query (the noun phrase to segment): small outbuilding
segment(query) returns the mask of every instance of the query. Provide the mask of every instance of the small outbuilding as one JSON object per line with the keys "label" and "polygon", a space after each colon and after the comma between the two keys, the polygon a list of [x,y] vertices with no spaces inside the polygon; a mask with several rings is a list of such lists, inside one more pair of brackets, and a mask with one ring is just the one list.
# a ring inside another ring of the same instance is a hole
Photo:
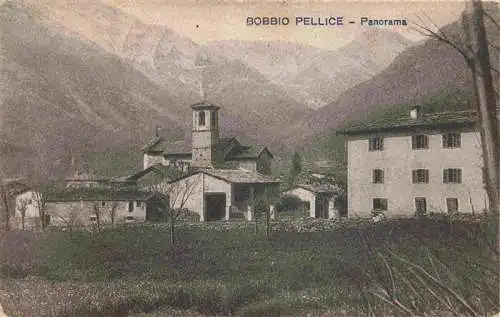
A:
{"label": "small outbuilding", "polygon": [[282,194],[284,195],[297,197],[304,202],[309,212],[310,217],[330,219],[339,217],[339,211],[335,203],[338,194],[337,190],[328,186],[312,185],[300,184]]}

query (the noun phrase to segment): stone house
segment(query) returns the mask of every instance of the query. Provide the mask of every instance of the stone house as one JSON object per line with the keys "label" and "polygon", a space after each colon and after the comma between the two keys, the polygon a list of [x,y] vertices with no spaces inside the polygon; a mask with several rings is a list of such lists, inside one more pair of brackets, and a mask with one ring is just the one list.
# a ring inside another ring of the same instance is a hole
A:
{"label": "stone house", "polygon": [[309,216],[313,218],[318,218],[331,219],[341,217],[335,203],[338,193],[338,191],[328,186],[322,186],[307,184],[298,184],[293,188],[283,193],[283,195],[298,197],[300,200],[304,202],[304,206],[309,212]]}
{"label": "stone house", "polygon": [[473,111],[446,112],[424,114],[421,107],[417,106],[411,109],[409,116],[394,121],[362,125],[350,128],[343,132],[346,137],[348,176],[348,215],[354,217],[368,217],[374,212],[381,212],[387,216],[412,216],[419,213],[435,212],[456,213],[482,212],[487,206],[487,197],[484,185],[481,140],[477,114]]}

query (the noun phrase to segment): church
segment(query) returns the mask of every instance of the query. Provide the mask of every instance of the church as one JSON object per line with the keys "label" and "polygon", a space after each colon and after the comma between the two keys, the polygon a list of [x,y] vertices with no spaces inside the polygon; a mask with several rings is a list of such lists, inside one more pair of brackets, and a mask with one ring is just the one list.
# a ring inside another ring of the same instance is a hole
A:
{"label": "church", "polygon": [[266,147],[252,147],[242,144],[234,137],[224,138],[220,136],[219,127],[219,107],[204,101],[191,106],[192,112],[192,133],[190,146],[183,141],[170,142],[157,134],[150,142],[142,148],[144,170],[135,175],[140,178],[152,170],[178,170],[182,175],[169,180],[170,188],[175,189],[169,192],[171,208],[184,208],[199,214],[201,221],[240,218],[252,220],[255,209],[256,201],[262,197],[267,196],[267,207],[274,211],[274,206],[270,201],[279,197],[279,181],[271,177],[271,167],[273,156]]}
{"label": "church", "polygon": [[273,157],[269,150],[265,147],[252,147],[241,144],[235,137],[221,138],[219,131],[219,107],[206,102],[201,102],[191,106],[193,112],[192,121],[192,142],[190,146],[183,141],[169,142],[158,135],[145,146],[141,149],[144,154],[144,169],[156,164],[161,164],[165,166],[172,166],[187,172],[190,168],[237,168],[257,172],[266,175],[271,174],[271,162]]}

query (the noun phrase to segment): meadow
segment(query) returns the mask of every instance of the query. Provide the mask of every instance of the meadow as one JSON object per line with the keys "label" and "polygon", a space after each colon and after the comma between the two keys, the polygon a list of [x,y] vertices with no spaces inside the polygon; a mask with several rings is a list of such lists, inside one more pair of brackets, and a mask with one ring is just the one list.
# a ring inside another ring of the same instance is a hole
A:
{"label": "meadow", "polygon": [[497,276],[494,250],[496,243],[495,220],[484,217],[471,219],[396,219],[374,224],[364,221],[306,221],[287,226],[281,221],[273,222],[272,235],[266,240],[263,225],[256,232],[253,223],[178,224],[177,244],[169,245],[168,224],[144,224],[107,228],[99,232],[76,231],[71,238],[67,232],[9,232],[2,235],[0,257],[0,302],[10,317],[25,316],[85,317],[114,316],[154,317],[164,316],[483,316],[495,310]]}

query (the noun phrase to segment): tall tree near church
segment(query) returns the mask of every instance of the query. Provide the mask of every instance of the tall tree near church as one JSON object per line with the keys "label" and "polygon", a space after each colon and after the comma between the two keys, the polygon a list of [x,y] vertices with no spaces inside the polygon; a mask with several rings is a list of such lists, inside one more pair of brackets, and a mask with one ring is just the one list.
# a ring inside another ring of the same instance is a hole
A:
{"label": "tall tree near church", "polygon": [[300,155],[296,152],[295,151],[292,157],[290,175],[290,184],[292,187],[295,183],[298,175],[301,173],[302,169],[302,161]]}
{"label": "tall tree near church", "polygon": [[[496,214],[498,231],[497,236],[497,260],[498,270],[500,275],[500,133],[497,112],[497,107],[499,107],[498,92],[500,88],[499,64],[499,56],[498,51],[500,47],[499,43],[492,43],[493,36],[488,36],[485,26],[485,19],[489,19],[500,33],[500,20],[498,4],[492,3],[496,16],[486,12],[481,0],[472,0],[466,3],[466,12],[463,16],[463,23],[466,41],[465,45],[456,42],[441,31],[434,31],[429,28],[420,26],[424,30],[423,34],[437,39],[451,46],[464,57],[472,73],[477,109],[481,130],[481,139],[483,154],[484,172],[490,212]],[[490,47],[497,52],[490,53]],[[500,307],[500,288],[498,302]],[[494,80],[497,80],[496,86]]]}

